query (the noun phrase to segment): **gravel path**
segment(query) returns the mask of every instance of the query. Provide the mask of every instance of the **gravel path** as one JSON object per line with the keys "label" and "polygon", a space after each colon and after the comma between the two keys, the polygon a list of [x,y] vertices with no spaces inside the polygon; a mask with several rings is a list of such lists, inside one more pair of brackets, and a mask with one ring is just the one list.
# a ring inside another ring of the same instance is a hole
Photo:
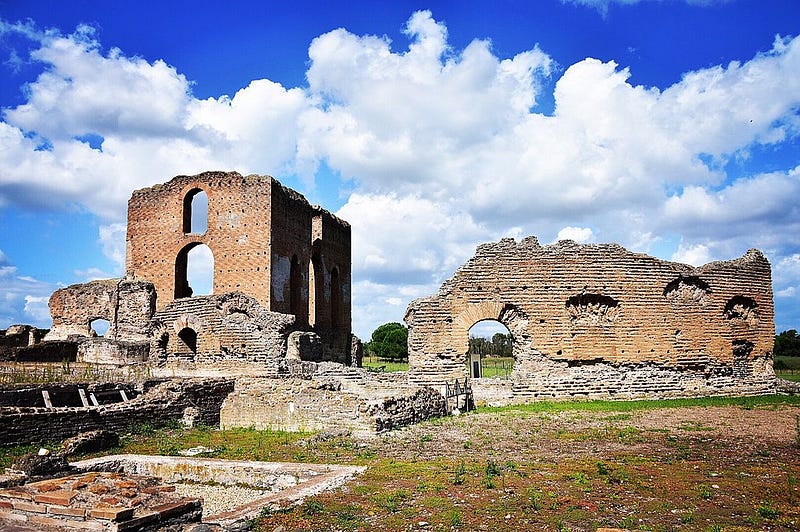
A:
{"label": "gravel path", "polygon": [[186,497],[197,497],[203,499],[203,518],[220,513],[229,511],[256,500],[264,497],[272,492],[268,490],[262,490],[237,486],[212,485],[195,483],[175,483],[176,493]]}

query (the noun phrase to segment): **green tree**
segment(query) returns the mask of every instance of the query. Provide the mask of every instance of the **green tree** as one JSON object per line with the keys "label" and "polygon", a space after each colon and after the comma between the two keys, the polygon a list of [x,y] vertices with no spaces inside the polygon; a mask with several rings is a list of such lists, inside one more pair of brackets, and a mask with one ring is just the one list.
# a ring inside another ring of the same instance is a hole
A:
{"label": "green tree", "polygon": [[380,358],[395,361],[400,361],[407,360],[408,356],[408,332],[406,327],[400,323],[392,322],[379,326],[372,334],[371,341],[364,347],[369,353]]}
{"label": "green tree", "polygon": [[800,356],[800,337],[795,329],[790,329],[775,336],[773,355],[775,357],[783,356],[786,357],[795,357]]}

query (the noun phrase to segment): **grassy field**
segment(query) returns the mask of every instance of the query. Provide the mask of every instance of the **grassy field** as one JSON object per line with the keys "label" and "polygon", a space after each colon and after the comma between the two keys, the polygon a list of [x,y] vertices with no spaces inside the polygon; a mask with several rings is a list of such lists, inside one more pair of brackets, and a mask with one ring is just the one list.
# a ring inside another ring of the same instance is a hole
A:
{"label": "grassy field", "polygon": [[[183,449],[201,445],[215,449],[214,457],[222,458],[366,465],[368,470],[338,490],[308,498],[298,508],[264,509],[254,528],[261,531],[288,530],[591,530],[604,526],[641,530],[692,530],[713,531],[798,530],[800,519],[800,397],[765,397],[638,401],[540,402],[528,405],[490,409],[433,420],[367,440],[311,434],[242,429],[221,431],[206,427],[184,430],[174,426],[160,428],[141,426],[122,436],[122,447],[114,452],[172,455]],[[4,450],[3,466],[22,449]]]}

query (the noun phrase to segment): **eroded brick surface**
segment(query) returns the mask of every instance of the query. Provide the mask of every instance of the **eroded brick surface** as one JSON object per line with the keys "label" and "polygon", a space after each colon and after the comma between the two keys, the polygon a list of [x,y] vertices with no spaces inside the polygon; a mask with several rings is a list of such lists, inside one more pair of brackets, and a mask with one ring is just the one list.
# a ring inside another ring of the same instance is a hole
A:
{"label": "eroded brick surface", "polygon": [[515,362],[512,377],[513,398],[578,396],[609,397],[770,393],[776,388],[771,356],[774,331],[770,264],[758,250],[751,250],[739,259],[708,264],[697,268],[630,252],[617,245],[580,245],[568,240],[542,247],[533,236],[519,242],[509,239],[479,246],[475,256],[462,266],[436,295],[411,302],[405,318],[409,328],[410,379],[422,383],[438,383],[466,376],[465,360],[468,349],[468,331],[475,323],[489,318],[504,323],[513,336]]}

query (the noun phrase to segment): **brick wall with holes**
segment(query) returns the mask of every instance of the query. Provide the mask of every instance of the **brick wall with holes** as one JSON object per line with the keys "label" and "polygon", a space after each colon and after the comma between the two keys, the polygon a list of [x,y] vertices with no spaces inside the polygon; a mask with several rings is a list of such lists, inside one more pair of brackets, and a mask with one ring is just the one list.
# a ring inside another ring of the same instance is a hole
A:
{"label": "brick wall with holes", "polygon": [[754,249],[738,259],[693,267],[631,252],[615,244],[578,244],[569,240],[542,247],[533,236],[519,242],[509,239],[479,246],[476,253],[441,288],[438,294],[410,303],[405,317],[409,327],[410,377],[417,382],[434,383],[465,376],[469,329],[480,320],[497,320],[506,325],[514,340],[513,394],[516,398],[573,396],[620,397],[769,393],[774,390],[775,379],[771,363],[774,323],[770,265],[764,255]]}

